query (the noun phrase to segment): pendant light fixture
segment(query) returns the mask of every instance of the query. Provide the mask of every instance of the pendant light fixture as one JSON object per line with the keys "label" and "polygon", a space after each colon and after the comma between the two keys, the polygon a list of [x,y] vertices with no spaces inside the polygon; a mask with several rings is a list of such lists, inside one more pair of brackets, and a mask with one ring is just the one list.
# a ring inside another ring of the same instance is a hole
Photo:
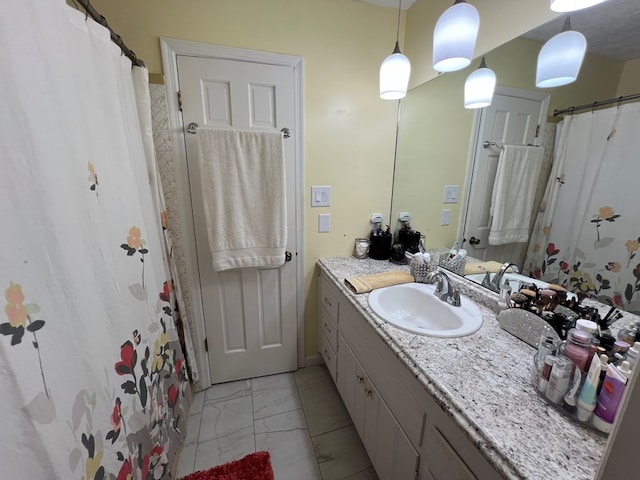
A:
{"label": "pendant light fixture", "polygon": [[550,0],[550,10],[557,12],[569,12],[579,10],[587,8],[604,2],[608,0]]}
{"label": "pendant light fixture", "polygon": [[474,109],[487,107],[491,104],[496,84],[496,76],[494,72],[486,66],[485,57],[483,56],[478,69],[471,73],[465,82],[464,93],[464,107],[468,109]]}
{"label": "pendant light fixture", "polygon": [[450,72],[459,70],[469,65],[472,59],[479,28],[479,15],[477,9],[463,0],[456,0],[453,6],[446,10],[439,19],[434,30],[433,49],[433,69],[439,72]]}
{"label": "pendant light fixture", "polygon": [[556,35],[547,41],[542,48],[538,56],[536,79],[536,86],[539,88],[548,88],[561,86],[569,84],[573,82],[577,79],[586,51],[586,38],[581,33],[571,30],[570,20],[568,16],[564,24],[562,32]]}
{"label": "pendant light fixture", "polygon": [[399,46],[399,39],[400,19],[402,0],[399,0],[397,27],[397,36],[394,51],[383,62],[380,68],[380,98],[387,100],[394,100],[404,98],[406,95],[411,68],[410,62],[406,56],[401,53]]}

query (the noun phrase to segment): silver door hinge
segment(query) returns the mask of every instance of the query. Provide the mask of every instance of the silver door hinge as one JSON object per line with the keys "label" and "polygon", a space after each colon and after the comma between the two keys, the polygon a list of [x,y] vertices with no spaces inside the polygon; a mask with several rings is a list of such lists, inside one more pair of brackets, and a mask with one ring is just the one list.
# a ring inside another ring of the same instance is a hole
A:
{"label": "silver door hinge", "polygon": [[540,130],[540,126],[539,123],[536,127],[535,136],[536,139],[539,135]]}
{"label": "silver door hinge", "polygon": [[182,95],[181,91],[178,91],[177,93],[178,101],[178,105],[179,111],[183,111]]}
{"label": "silver door hinge", "polygon": [[208,340],[206,337],[204,340],[204,344],[205,352],[208,352]]}

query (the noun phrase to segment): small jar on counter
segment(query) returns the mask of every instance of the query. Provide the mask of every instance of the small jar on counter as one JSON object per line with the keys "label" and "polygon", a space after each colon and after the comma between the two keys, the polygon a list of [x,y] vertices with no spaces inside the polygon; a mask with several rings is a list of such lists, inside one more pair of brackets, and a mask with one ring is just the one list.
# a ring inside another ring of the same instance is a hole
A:
{"label": "small jar on counter", "polygon": [[369,252],[370,244],[370,240],[366,238],[356,238],[355,243],[355,257],[361,259],[365,258]]}
{"label": "small jar on counter", "polygon": [[572,328],[567,333],[567,338],[565,346],[564,344],[563,354],[571,360],[572,360],[576,367],[582,371],[586,371],[590,363],[593,353],[591,346],[593,337],[590,333],[576,328]]}

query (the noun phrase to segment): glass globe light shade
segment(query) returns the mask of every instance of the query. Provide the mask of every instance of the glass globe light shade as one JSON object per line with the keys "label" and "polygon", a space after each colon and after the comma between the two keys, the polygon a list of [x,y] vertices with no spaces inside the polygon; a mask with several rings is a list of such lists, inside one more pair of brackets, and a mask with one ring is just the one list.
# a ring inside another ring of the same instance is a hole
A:
{"label": "glass globe light shade", "polygon": [[434,31],[433,50],[433,68],[440,72],[450,72],[459,70],[469,65],[472,58],[479,27],[479,15],[477,9],[466,2],[456,3],[442,14],[437,23]]}
{"label": "glass globe light shade", "polygon": [[406,96],[411,67],[410,63],[407,57],[400,52],[397,42],[393,53],[384,60],[380,68],[380,98],[387,100],[393,100],[400,99]]}
{"label": "glass globe light shade", "polygon": [[468,109],[484,108],[491,104],[496,84],[496,75],[491,69],[482,66],[469,75],[465,82],[464,91],[464,107]]}
{"label": "glass globe light shade", "polygon": [[569,30],[559,33],[546,42],[542,48],[538,56],[536,79],[536,86],[540,88],[547,88],[560,86],[569,84],[576,80],[582,64],[586,51],[586,38],[581,33]]}
{"label": "glass globe light shade", "polygon": [[569,12],[587,8],[604,2],[608,0],[550,0],[550,10],[557,12]]}

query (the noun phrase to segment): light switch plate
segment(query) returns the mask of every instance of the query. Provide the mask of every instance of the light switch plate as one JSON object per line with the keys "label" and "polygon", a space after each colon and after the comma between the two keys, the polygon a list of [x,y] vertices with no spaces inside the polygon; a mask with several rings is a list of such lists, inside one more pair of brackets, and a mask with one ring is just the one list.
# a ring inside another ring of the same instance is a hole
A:
{"label": "light switch plate", "polygon": [[459,191],[459,185],[445,185],[444,189],[443,202],[444,204],[451,203],[457,203],[458,199]]}
{"label": "light switch plate", "polygon": [[331,206],[331,186],[311,186],[311,207],[326,207]]}
{"label": "light switch plate", "polygon": [[318,232],[321,233],[326,233],[330,231],[330,214],[319,214],[318,217]]}
{"label": "light switch plate", "polygon": [[451,209],[443,209],[441,212],[441,226],[445,226],[450,224],[451,213]]}

